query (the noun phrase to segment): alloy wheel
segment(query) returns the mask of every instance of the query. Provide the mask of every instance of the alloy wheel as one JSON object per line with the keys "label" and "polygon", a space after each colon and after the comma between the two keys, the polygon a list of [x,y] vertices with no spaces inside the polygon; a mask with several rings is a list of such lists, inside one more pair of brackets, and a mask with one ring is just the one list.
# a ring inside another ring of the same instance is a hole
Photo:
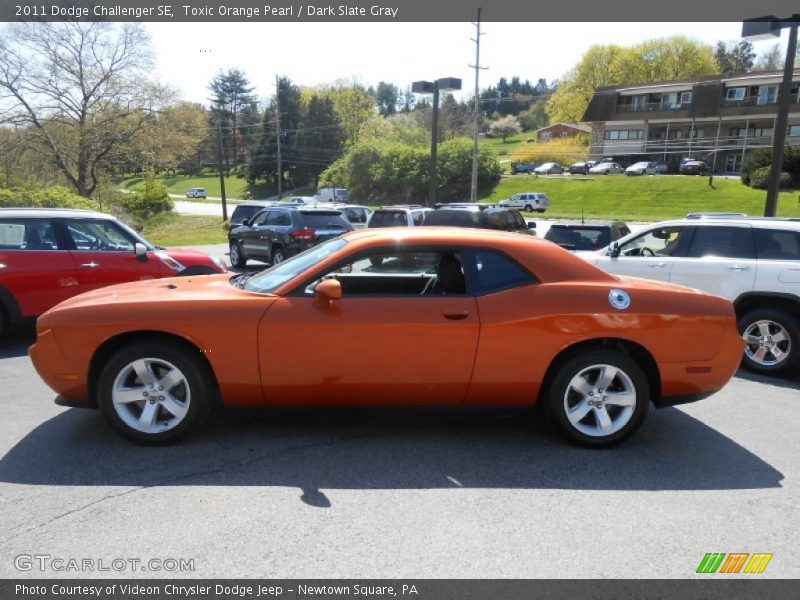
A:
{"label": "alloy wheel", "polygon": [[609,364],[596,364],[584,368],[572,378],[566,388],[563,399],[563,405],[568,422],[579,432],[589,437],[606,437],[619,431],[628,424],[634,413],[637,399],[636,388],[630,376],[620,368]]}
{"label": "alloy wheel", "polygon": [[746,344],[745,351],[748,358],[758,365],[772,367],[782,364],[790,356],[792,343],[790,335],[782,324],[768,319],[762,319],[752,323],[746,327],[742,335]]}

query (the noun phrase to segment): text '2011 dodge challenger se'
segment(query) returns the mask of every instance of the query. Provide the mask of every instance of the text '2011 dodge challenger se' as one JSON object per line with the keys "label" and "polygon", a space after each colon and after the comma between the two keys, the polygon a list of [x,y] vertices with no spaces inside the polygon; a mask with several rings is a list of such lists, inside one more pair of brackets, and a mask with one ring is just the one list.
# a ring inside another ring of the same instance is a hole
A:
{"label": "text '2011 dodge challenger se'", "polygon": [[549,242],[512,233],[433,227],[365,230],[337,237],[260,273],[181,278],[118,285],[80,295],[58,305],[38,319],[36,344],[29,351],[40,376],[59,394],[58,404],[98,408],[113,428],[135,442],[156,444],[176,440],[199,426],[216,402],[226,406],[532,406],[541,402],[552,425],[571,441],[588,446],[608,446],[626,439],[641,425],[651,401],[658,407],[701,399],[722,388],[736,370],[743,349],[730,301],[680,286],[612,276]]}

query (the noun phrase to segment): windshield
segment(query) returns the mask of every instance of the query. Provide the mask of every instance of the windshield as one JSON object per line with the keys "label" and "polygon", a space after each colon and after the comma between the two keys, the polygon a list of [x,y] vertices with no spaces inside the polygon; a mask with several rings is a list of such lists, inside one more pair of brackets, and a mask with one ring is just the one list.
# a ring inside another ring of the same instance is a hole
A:
{"label": "windshield", "polygon": [[405,211],[377,211],[373,213],[368,226],[371,228],[382,227],[408,226],[407,216]]}
{"label": "windshield", "polygon": [[305,251],[287,260],[250,277],[244,282],[243,290],[261,293],[270,293],[288,281],[312,267],[329,256],[345,247],[348,243],[340,238],[335,238]]}

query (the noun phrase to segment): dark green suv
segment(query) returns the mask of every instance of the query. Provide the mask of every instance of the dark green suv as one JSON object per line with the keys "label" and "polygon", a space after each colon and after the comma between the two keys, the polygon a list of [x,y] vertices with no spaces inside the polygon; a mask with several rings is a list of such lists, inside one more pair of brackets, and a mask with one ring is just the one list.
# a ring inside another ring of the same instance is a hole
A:
{"label": "dark green suv", "polygon": [[322,242],[353,230],[353,226],[342,214],[339,210],[296,207],[268,207],[254,215],[251,219],[245,219],[240,226],[233,228],[229,233],[230,260],[234,267],[244,267],[248,259],[255,259],[274,264],[279,263],[288,258]]}

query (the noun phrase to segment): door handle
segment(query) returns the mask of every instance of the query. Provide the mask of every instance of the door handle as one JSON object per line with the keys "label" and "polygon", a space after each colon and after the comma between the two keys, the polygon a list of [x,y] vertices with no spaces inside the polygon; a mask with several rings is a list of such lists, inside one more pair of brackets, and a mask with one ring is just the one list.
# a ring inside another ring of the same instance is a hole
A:
{"label": "door handle", "polygon": [[749,271],[750,269],[751,268],[747,265],[737,264],[733,264],[731,265],[727,265],[726,269],[730,270],[737,271]]}
{"label": "door handle", "polygon": [[100,266],[99,264],[94,262],[89,262],[91,263],[84,263],[79,266],[82,268],[97,268]]}
{"label": "door handle", "polygon": [[648,263],[648,266],[654,268],[663,268],[667,266],[666,262],[660,261],[662,262],[652,262]]}
{"label": "door handle", "polygon": [[465,309],[463,310],[450,310],[446,309],[442,311],[444,317],[450,320],[462,320],[468,317],[469,311]]}

